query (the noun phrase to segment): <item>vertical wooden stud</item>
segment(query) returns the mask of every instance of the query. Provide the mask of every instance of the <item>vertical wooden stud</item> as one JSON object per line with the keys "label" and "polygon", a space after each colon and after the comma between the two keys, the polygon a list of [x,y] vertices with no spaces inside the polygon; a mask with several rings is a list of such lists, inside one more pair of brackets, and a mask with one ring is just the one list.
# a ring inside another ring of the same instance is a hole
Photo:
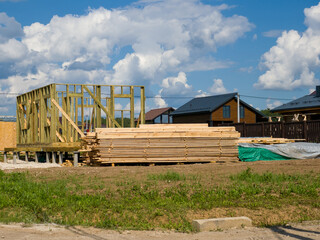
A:
{"label": "vertical wooden stud", "polygon": [[134,116],[134,87],[132,86],[130,86],[130,126],[131,128],[135,127]]}

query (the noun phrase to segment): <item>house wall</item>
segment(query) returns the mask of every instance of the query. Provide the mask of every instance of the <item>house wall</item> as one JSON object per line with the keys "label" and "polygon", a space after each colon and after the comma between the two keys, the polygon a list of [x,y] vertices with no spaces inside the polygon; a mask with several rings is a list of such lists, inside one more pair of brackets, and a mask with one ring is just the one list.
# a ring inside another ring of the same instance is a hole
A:
{"label": "house wall", "polygon": [[200,114],[195,114],[187,115],[177,116],[173,116],[173,123],[208,123],[208,120],[209,122],[211,118],[211,114],[209,113],[202,114],[204,113]]}
{"label": "house wall", "polygon": [[[227,105],[230,106],[230,118],[223,118],[223,106],[222,106],[213,112],[211,116],[211,120],[214,121],[231,121],[235,123],[237,123],[237,103],[236,99],[233,99],[223,105]],[[244,106],[245,110],[245,117],[244,119],[240,119],[240,122],[251,123],[256,123],[256,113]],[[241,106],[243,106],[242,103]]]}

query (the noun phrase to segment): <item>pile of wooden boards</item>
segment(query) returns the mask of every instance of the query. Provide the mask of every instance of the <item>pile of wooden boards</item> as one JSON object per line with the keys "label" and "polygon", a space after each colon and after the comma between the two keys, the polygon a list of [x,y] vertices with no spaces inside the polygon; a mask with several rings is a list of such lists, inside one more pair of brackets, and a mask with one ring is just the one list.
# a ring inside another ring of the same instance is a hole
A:
{"label": "pile of wooden boards", "polygon": [[83,140],[83,149],[87,151],[87,163],[94,164],[134,163],[184,162],[201,162],[224,161],[231,161],[238,160],[238,153],[237,144],[240,134],[236,131],[234,127],[210,127],[206,124],[152,124],[148,125],[142,125],[138,128],[97,128],[94,133],[88,133]]}

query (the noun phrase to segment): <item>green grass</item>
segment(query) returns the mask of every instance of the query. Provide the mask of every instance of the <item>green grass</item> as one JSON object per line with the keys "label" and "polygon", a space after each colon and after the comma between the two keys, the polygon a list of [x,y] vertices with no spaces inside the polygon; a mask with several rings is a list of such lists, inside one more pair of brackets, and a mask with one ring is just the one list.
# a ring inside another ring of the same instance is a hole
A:
{"label": "green grass", "polygon": [[[171,171],[164,173],[146,175],[144,179],[129,179],[103,182],[98,177],[92,176],[88,177],[76,175],[68,176],[59,180],[48,180],[46,176],[36,178],[26,173],[5,173],[0,170],[0,222],[14,222],[37,223],[49,222],[68,225],[80,225],[93,226],[111,229],[136,229],[141,230],[161,228],[166,229],[174,229],[180,231],[191,231],[190,214],[197,212],[209,212],[216,208],[225,208],[230,209],[230,214],[239,207],[251,210],[262,209],[282,209],[289,205],[298,208],[304,207],[313,210],[319,210],[320,175],[312,173],[295,175],[266,173],[260,174],[247,170],[235,175],[230,176],[226,181],[219,183],[210,183],[196,175],[186,175]],[[296,220],[307,220],[320,219],[320,215],[309,216],[305,214]],[[277,224],[271,223],[266,220],[255,224],[262,225]]]}

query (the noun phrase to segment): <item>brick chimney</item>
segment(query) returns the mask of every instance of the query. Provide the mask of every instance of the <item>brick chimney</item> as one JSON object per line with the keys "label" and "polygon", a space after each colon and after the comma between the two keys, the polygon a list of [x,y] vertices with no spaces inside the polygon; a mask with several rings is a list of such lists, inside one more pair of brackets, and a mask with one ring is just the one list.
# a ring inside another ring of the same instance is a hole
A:
{"label": "brick chimney", "polygon": [[317,86],[316,87],[316,97],[320,97],[320,85],[319,85]]}

